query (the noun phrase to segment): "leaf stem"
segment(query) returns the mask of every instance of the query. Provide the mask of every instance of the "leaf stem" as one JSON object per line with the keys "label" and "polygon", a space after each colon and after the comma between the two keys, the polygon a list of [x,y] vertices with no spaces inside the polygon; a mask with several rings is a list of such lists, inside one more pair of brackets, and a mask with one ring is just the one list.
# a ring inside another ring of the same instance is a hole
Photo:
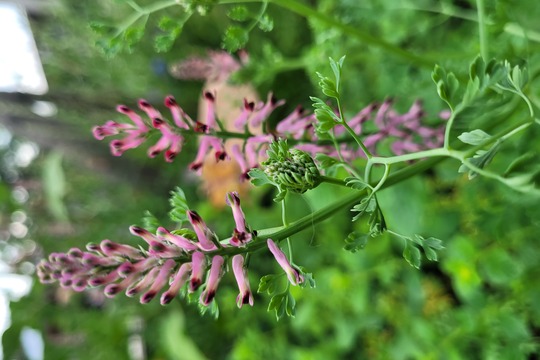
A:
{"label": "leaf stem", "polygon": [[478,23],[479,30],[480,50],[481,55],[485,60],[489,59],[488,42],[485,26],[486,26],[485,19],[485,11],[484,0],[476,0],[477,7]]}

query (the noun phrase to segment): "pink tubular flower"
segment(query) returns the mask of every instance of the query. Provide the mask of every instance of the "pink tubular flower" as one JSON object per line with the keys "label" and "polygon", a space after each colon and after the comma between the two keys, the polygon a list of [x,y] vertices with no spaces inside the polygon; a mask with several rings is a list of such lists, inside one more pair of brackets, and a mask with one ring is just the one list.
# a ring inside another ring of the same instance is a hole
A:
{"label": "pink tubular flower", "polygon": [[191,293],[195,291],[202,285],[204,273],[206,268],[206,258],[204,254],[198,251],[194,251],[192,255],[192,260],[191,264],[192,266],[192,270],[188,289]]}
{"label": "pink tubular flower", "polygon": [[216,249],[216,245],[210,240],[209,236],[213,236],[213,234],[204,221],[198,214],[197,212],[191,210],[187,210],[187,215],[188,219],[192,226],[197,236],[198,240],[198,245],[202,251],[203,250],[208,251]]}
{"label": "pink tubular flower", "polygon": [[221,278],[222,272],[221,270],[224,262],[223,256],[215,255],[212,259],[211,267],[209,273],[207,282],[205,290],[201,293],[200,300],[203,306],[207,306],[211,303],[215,296],[219,282]]}
{"label": "pink tubular flower", "polygon": [[141,303],[145,304],[151,301],[164,286],[168,283],[168,279],[170,278],[171,272],[176,264],[175,260],[169,259],[164,262],[164,263],[161,267],[157,276],[155,280],[150,287],[148,291],[141,296],[140,301]]}
{"label": "pink tubular flower", "polygon": [[171,302],[176,296],[179,291],[189,278],[190,273],[192,268],[190,263],[183,263],[179,268],[176,274],[174,275],[173,280],[168,290],[163,293],[160,299],[161,305],[165,305]]}
{"label": "pink tubular flower", "polygon": [[294,268],[291,265],[289,261],[286,256],[274,242],[268,238],[267,243],[269,249],[274,256],[276,260],[285,272],[289,280],[292,285],[297,285],[303,282],[304,280],[303,276]]}
{"label": "pink tubular flower", "polygon": [[198,249],[197,245],[188,239],[182,236],[173,234],[163,227],[159,227],[156,234],[161,240],[166,241],[177,246],[186,252],[192,251]]}
{"label": "pink tubular flower", "polygon": [[249,281],[246,270],[244,267],[244,256],[238,254],[233,257],[232,262],[232,266],[233,270],[239,289],[240,293],[237,297],[236,302],[239,309],[245,304],[252,306],[254,301],[252,292],[251,291]]}
{"label": "pink tubular flower", "polygon": [[233,233],[233,236],[230,241],[230,244],[234,246],[243,246],[252,239],[252,234],[247,230],[245,216],[241,208],[240,204],[240,200],[239,196],[237,192],[229,192],[226,197],[226,203],[231,207],[236,226]]}

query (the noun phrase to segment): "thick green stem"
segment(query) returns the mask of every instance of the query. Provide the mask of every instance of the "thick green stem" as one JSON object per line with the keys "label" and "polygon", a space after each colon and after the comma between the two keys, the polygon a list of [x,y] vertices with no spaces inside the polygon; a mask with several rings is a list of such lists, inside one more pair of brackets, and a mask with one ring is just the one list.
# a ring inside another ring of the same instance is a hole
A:
{"label": "thick green stem", "polygon": [[481,54],[484,59],[489,59],[488,45],[488,41],[485,28],[486,23],[485,22],[485,13],[484,0],[476,0],[477,6],[478,20],[479,32],[480,46],[480,50]]}

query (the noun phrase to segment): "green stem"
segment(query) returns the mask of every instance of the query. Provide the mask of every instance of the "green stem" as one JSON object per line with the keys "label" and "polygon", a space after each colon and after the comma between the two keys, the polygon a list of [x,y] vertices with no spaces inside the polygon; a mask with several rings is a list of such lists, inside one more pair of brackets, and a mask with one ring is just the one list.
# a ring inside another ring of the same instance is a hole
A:
{"label": "green stem", "polygon": [[347,187],[346,183],[342,180],[337,178],[330,177],[322,175],[321,175],[319,179],[320,179],[320,182],[325,182],[331,184],[343,186]]}
{"label": "green stem", "polygon": [[356,142],[361,148],[366,156],[368,160],[373,157],[372,156],[371,152],[370,152],[359,137],[355,132],[348,124],[343,115],[343,112],[341,102],[339,98],[336,98],[338,110],[341,121],[341,125],[345,127],[345,128]]}
{"label": "green stem", "polygon": [[484,0],[476,0],[478,17],[479,34],[480,42],[480,51],[482,56],[486,61],[489,59],[488,46],[488,41],[486,33],[485,24],[486,26],[485,19],[485,13]]}

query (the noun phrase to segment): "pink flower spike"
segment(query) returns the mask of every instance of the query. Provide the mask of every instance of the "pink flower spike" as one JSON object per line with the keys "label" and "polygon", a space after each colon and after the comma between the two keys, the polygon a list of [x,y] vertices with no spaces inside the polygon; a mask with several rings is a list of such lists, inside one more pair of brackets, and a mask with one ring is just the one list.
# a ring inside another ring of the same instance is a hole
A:
{"label": "pink flower spike", "polygon": [[170,136],[171,144],[169,148],[166,152],[165,154],[165,158],[166,162],[172,162],[177,155],[181,151],[183,142],[183,137],[179,135]]}
{"label": "pink flower spike", "polygon": [[148,291],[141,296],[140,301],[143,304],[150,302],[165,285],[167,285],[169,279],[172,271],[176,263],[173,259],[167,259],[163,264],[160,269],[158,274]]}
{"label": "pink flower spike", "polygon": [[197,245],[192,242],[188,239],[182,236],[173,234],[163,227],[159,227],[156,233],[159,238],[170,243],[175,245],[183,250],[187,252],[192,251],[198,249]]}
{"label": "pink flower spike", "polygon": [[175,275],[173,276],[173,280],[168,290],[163,293],[160,299],[161,306],[168,304],[175,298],[179,291],[188,279],[192,268],[190,263],[183,263],[179,268]]}
{"label": "pink flower spike", "polygon": [[276,244],[270,239],[268,239],[267,242],[268,247],[274,256],[276,260],[285,272],[289,280],[292,285],[298,285],[304,281],[303,276],[295,269],[291,265],[288,260],[286,256]]}
{"label": "pink flower spike", "polygon": [[172,95],[170,95],[165,98],[165,103],[164,101],[165,106],[169,109],[172,115],[174,122],[175,123],[177,127],[185,129],[190,129],[189,128],[188,124],[183,120],[186,116],[184,112],[181,108],[177,103],[175,99]]}
{"label": "pink flower spike", "polygon": [[212,258],[212,262],[208,278],[207,284],[205,290],[201,294],[200,299],[201,305],[207,306],[211,303],[215,296],[219,282],[221,278],[222,271],[221,271],[224,261],[222,256],[217,255]]}
{"label": "pink flower spike", "polygon": [[188,289],[191,293],[195,291],[202,285],[202,281],[204,274],[206,266],[206,259],[204,254],[200,252],[196,251],[192,253],[192,263],[191,261],[192,270]]}
{"label": "pink flower spike", "polygon": [[191,210],[187,210],[187,215],[188,219],[192,226],[197,236],[198,240],[198,244],[201,249],[206,251],[215,250],[216,246],[208,237],[208,235],[213,236],[212,232],[207,226],[204,221],[196,212]]}
{"label": "pink flower spike", "polygon": [[240,293],[237,297],[236,301],[238,308],[241,308],[244,304],[248,304],[252,307],[254,302],[253,295],[251,291],[246,269],[244,267],[244,257],[240,254],[238,254],[233,257],[232,262],[232,266],[233,270],[239,289]]}

